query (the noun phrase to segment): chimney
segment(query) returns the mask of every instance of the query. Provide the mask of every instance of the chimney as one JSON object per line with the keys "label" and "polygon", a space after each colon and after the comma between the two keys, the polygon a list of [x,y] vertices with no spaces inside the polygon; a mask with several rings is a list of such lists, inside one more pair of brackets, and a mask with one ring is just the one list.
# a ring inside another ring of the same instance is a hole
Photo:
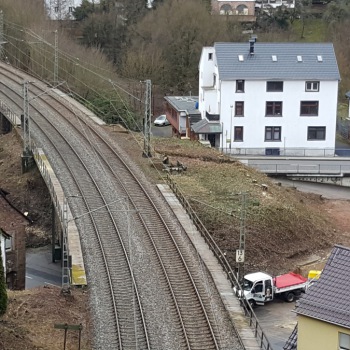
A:
{"label": "chimney", "polygon": [[250,39],[249,42],[250,46],[250,50],[249,51],[250,55],[254,55],[254,49],[255,39]]}

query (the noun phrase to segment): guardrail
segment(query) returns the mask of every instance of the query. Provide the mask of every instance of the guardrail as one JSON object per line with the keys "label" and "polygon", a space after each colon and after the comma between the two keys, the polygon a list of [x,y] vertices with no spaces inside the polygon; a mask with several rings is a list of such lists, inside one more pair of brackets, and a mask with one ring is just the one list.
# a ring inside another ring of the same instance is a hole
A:
{"label": "guardrail", "polygon": [[[186,211],[192,221],[219,262],[226,274],[231,284],[232,289],[239,301],[245,315],[249,320],[249,325],[253,328],[255,336],[259,341],[260,348],[264,350],[273,350],[273,349],[266,336],[251,306],[245,298],[241,298],[240,295],[244,295],[243,291],[239,282],[224,254],[220,249],[195,212],[187,200],[170,175],[167,175],[166,179],[169,186]],[[241,345],[245,348],[241,340]]]}
{"label": "guardrail", "polygon": [[8,107],[6,103],[1,100],[0,101],[0,110],[3,115],[10,121],[13,126],[19,125],[21,119]]}
{"label": "guardrail", "polygon": [[[342,176],[345,174],[350,174],[350,165],[344,165],[340,164],[336,165],[330,164],[298,164],[300,163],[292,164],[288,164],[278,163],[274,164],[268,163],[254,163],[254,161],[249,161],[249,166],[254,168],[262,172],[269,174],[302,174],[317,175]],[[341,160],[338,161],[341,162]]]}
{"label": "guardrail", "polygon": [[[337,153],[338,149],[333,148],[295,148],[287,147],[286,148],[282,147],[275,147],[253,148],[249,148],[241,147],[243,148],[235,147],[230,148],[228,147],[221,147],[220,150],[223,153],[234,156],[259,156],[264,157],[269,156],[276,157],[280,156],[285,157],[334,157]],[[339,149],[345,151],[343,149]],[[349,149],[346,151],[350,151]]]}

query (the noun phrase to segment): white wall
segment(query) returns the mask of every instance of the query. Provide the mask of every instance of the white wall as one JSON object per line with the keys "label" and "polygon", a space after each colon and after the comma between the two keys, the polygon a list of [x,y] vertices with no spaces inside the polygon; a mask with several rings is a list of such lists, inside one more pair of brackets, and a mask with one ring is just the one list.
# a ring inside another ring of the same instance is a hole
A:
{"label": "white wall", "polygon": [[[65,20],[69,19],[73,20],[74,18],[73,13],[69,11],[70,6],[73,9],[81,5],[82,1],[83,0],[45,0],[45,4],[49,18],[52,20]],[[99,3],[99,0],[88,0],[92,3]],[[58,9],[57,13],[55,10],[56,6]]]}
{"label": "white wall", "polygon": [[[338,85],[338,81],[321,81],[319,92],[305,92],[305,81],[284,81],[284,85],[283,92],[266,92],[266,81],[245,81],[245,93],[235,93],[236,81],[231,82],[222,82],[221,87],[221,108],[220,112],[221,120],[224,124],[223,131],[224,142],[222,146],[226,147],[226,141],[225,137],[226,133],[230,136],[231,114],[231,110],[230,105],[235,105],[235,101],[244,101],[244,117],[232,117],[232,136],[234,132],[234,126],[244,126],[244,138],[243,142],[233,142],[231,148],[267,148],[271,147],[302,148],[334,148],[335,144],[336,120]],[[308,101],[319,101],[319,111],[318,116],[300,117],[300,101]],[[326,140],[322,141],[307,141],[307,126],[326,126]],[[283,101],[282,117],[265,117],[266,101]],[[282,127],[281,141],[265,142],[265,126],[278,126]],[[209,101],[205,101],[206,105],[211,104],[214,98],[210,94]],[[234,106],[232,113],[234,114]]]}
{"label": "white wall", "polygon": [[0,235],[0,247],[1,251],[2,261],[3,266],[5,275],[6,277],[6,264],[5,247],[5,239],[3,235],[1,233]]}

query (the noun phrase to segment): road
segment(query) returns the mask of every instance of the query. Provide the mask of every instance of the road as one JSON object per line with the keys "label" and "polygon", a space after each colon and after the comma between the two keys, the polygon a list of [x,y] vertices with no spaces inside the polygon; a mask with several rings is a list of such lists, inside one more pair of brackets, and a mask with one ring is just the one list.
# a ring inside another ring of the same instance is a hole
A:
{"label": "road", "polygon": [[[284,345],[291,333],[297,321],[296,315],[293,311],[295,307],[295,302],[289,303],[277,299],[270,303],[268,303],[264,306],[259,306],[254,310],[266,335],[271,343],[273,350],[282,350]],[[321,195],[325,198],[335,200],[350,200],[350,188],[346,188],[333,185],[295,181],[278,178],[276,181],[281,182],[282,186],[295,187],[299,190],[305,192],[313,193]]]}
{"label": "road", "polygon": [[45,285],[52,285],[61,286],[62,281],[61,277],[62,273],[61,265],[60,261],[55,263],[52,262],[51,246],[44,247],[36,248],[31,248],[27,249],[26,254],[26,289],[29,289]]}
{"label": "road", "polygon": [[282,178],[275,179],[283,185],[281,186],[292,187],[296,187],[299,191],[317,194],[322,196],[327,199],[350,200],[350,188],[333,185],[316,183],[297,181],[289,180]]}
{"label": "road", "polygon": [[282,300],[277,299],[263,306],[257,306],[254,310],[263,329],[269,340],[273,350],[282,350],[284,345],[292,332],[297,322],[297,318],[296,313],[292,312],[295,308],[295,302],[289,303]]}
{"label": "road", "polygon": [[151,135],[157,137],[171,137],[172,135],[172,129],[171,125],[165,126],[154,126],[152,123],[151,130]]}

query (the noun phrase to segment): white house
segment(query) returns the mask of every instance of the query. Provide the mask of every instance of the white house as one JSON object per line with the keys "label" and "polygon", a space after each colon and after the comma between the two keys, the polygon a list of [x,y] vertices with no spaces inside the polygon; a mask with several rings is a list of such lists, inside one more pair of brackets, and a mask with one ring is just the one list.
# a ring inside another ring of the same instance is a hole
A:
{"label": "white house", "polygon": [[[73,13],[75,8],[81,6],[82,2],[82,0],[45,0],[45,5],[48,15],[51,20],[74,20],[74,16]],[[89,2],[97,4],[99,4],[100,0],[89,0]]]}
{"label": "white house", "polygon": [[3,266],[4,270],[4,274],[6,277],[6,250],[10,249],[11,240],[11,236],[7,234],[7,233],[0,229],[0,247],[2,260],[1,262]]}
{"label": "white house", "polygon": [[340,76],[332,43],[257,43],[254,38],[247,43],[215,43],[213,47],[203,47],[199,65],[199,109],[203,123],[209,125],[221,123],[221,133],[208,134],[197,132],[200,138],[208,139],[216,147],[235,154],[286,155],[334,155],[338,91]]}

